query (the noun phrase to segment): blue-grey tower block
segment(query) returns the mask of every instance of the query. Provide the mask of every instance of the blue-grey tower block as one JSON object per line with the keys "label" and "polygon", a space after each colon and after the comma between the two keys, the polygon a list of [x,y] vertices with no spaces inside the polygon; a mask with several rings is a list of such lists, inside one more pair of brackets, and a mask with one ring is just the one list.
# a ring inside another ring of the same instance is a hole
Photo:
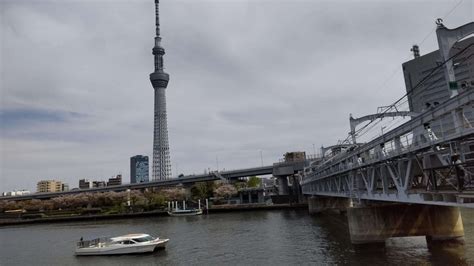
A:
{"label": "blue-grey tower block", "polygon": [[130,183],[132,184],[137,183],[148,182],[149,180],[149,163],[148,156],[138,155],[137,155],[130,158]]}
{"label": "blue-grey tower block", "polygon": [[155,40],[155,44],[153,48],[154,62],[154,72],[150,74],[150,80],[154,89],[155,96],[154,101],[154,130],[152,174],[153,180],[162,180],[169,179],[171,175],[171,168],[169,147],[167,121],[166,100],[166,94],[165,94],[169,79],[169,75],[164,72],[163,61],[164,49],[161,45],[159,17],[159,0],[155,0],[156,33]]}

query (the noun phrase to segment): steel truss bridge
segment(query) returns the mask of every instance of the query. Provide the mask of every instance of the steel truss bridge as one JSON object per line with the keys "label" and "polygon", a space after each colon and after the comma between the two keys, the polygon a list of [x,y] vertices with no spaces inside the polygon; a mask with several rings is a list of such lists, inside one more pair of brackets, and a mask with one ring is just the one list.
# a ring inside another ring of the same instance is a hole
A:
{"label": "steel truss bridge", "polygon": [[409,121],[387,133],[365,144],[355,144],[321,163],[316,162],[305,170],[305,177],[302,182],[303,193],[308,195],[352,198],[354,202],[365,200],[452,206],[474,207],[474,123],[473,119],[474,103],[474,90],[470,89],[414,117]]}

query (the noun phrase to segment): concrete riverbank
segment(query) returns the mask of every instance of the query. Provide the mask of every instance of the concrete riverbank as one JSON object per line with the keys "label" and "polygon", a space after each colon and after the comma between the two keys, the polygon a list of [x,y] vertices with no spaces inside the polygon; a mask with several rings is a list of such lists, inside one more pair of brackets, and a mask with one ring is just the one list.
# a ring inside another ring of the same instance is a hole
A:
{"label": "concrete riverbank", "polygon": [[[0,226],[19,225],[27,224],[46,223],[71,222],[78,221],[95,220],[118,219],[124,219],[138,217],[164,216],[168,215],[166,210],[158,210],[154,211],[130,213],[112,214],[96,214],[82,215],[66,216],[48,217],[25,219],[27,218],[9,219],[0,219]],[[230,205],[215,205],[210,207],[208,211],[204,210],[204,214],[220,213],[225,212],[229,212],[252,211],[259,210],[263,211],[287,209],[307,209],[307,204],[276,204],[272,205],[260,204],[234,204]]]}

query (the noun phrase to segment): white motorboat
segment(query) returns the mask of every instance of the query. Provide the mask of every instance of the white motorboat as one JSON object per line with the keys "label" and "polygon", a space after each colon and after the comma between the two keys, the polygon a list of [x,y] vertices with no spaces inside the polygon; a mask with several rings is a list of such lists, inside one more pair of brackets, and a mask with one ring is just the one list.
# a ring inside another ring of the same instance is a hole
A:
{"label": "white motorboat", "polygon": [[168,215],[173,216],[188,216],[201,215],[202,213],[202,209],[186,209],[182,210],[178,209],[174,209],[176,210],[168,211]]}
{"label": "white motorboat", "polygon": [[77,255],[111,255],[120,254],[143,253],[152,252],[156,249],[161,248],[165,248],[166,244],[170,239],[165,239],[155,238],[147,234],[126,234],[128,235],[119,236],[108,239],[109,238],[99,238],[91,240],[82,241],[78,241],[75,253]]}

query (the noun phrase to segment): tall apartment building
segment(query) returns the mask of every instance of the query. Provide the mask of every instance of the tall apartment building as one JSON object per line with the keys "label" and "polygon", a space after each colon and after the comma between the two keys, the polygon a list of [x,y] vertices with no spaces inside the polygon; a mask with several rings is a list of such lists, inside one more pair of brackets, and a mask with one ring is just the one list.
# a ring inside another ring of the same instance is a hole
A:
{"label": "tall apartment building", "polygon": [[130,162],[130,183],[135,183],[148,182],[149,180],[149,163],[148,156],[138,155],[131,157]]}
{"label": "tall apartment building", "polygon": [[61,181],[51,180],[42,180],[37,183],[37,192],[41,193],[42,192],[58,192],[62,191],[62,183]]}

